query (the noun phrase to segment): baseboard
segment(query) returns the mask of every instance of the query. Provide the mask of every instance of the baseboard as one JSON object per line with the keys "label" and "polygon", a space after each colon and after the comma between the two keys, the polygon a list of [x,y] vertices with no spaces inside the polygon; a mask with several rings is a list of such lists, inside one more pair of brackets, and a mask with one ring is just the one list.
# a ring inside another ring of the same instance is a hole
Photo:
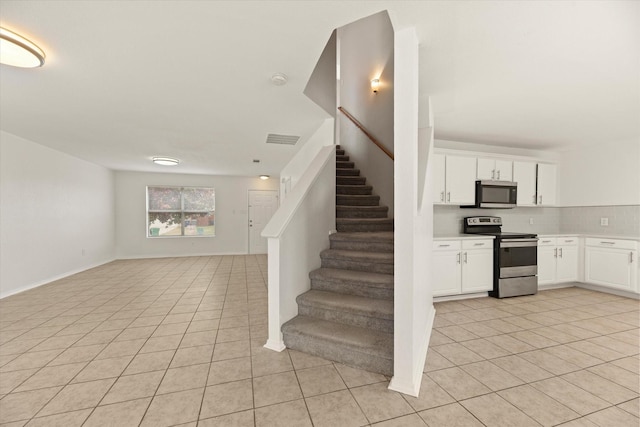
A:
{"label": "baseboard", "polygon": [[640,300],[640,294],[632,292],[611,288],[604,286],[594,284],[579,282],[575,282],[571,284],[573,286],[586,289],[615,295],[629,298],[633,299]]}
{"label": "baseboard", "polygon": [[435,306],[432,305],[431,315],[429,317],[425,333],[426,335],[420,352],[419,369],[414,369],[414,376],[412,380],[412,384],[402,384],[397,380],[395,376],[391,378],[388,389],[415,397],[419,396],[426,359],[430,341],[431,333],[432,332],[435,319],[436,311]]}
{"label": "baseboard", "polygon": [[22,287],[12,290],[8,292],[0,292],[0,299],[1,299],[27,291],[47,284],[88,270],[112,262],[116,260],[115,258],[109,260],[96,263],[77,269],[69,271]]}
{"label": "baseboard", "polygon": [[433,297],[433,301],[434,303],[447,301],[451,301],[468,299],[475,298],[488,297],[488,292],[479,292],[475,293],[463,294],[456,295]]}
{"label": "baseboard", "polygon": [[123,260],[148,259],[171,258],[193,257],[210,256],[231,256],[254,255],[267,255],[265,254],[250,254],[246,252],[227,252],[223,253],[199,253],[193,254],[159,255],[136,255],[120,256],[116,259]]}
{"label": "baseboard", "polygon": [[263,347],[274,351],[281,352],[286,349],[286,347],[282,341],[278,341],[268,340],[266,344]]}

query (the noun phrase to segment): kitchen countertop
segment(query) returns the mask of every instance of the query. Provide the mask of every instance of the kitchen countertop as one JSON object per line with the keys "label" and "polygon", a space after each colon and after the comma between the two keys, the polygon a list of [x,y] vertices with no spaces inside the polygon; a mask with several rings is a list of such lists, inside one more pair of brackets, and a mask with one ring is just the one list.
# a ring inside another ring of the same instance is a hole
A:
{"label": "kitchen countertop", "polygon": [[434,235],[433,239],[434,241],[453,240],[467,240],[488,239],[494,239],[494,236],[484,235],[479,235],[459,233],[458,234],[442,235]]}
{"label": "kitchen countertop", "polygon": [[621,236],[601,235],[591,234],[569,233],[564,233],[560,234],[541,234],[537,237],[545,237],[549,238],[560,237],[570,237],[591,238],[602,239],[619,240],[623,240],[640,241],[640,238],[637,237]]}

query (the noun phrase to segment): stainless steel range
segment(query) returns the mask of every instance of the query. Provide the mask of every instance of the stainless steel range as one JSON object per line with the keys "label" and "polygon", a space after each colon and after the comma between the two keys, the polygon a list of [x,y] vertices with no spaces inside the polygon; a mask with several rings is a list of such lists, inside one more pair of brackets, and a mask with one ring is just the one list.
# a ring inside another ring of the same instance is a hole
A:
{"label": "stainless steel range", "polygon": [[502,232],[502,221],[501,217],[484,216],[464,217],[463,233],[494,236],[494,288],[488,295],[499,298],[536,294],[538,289],[537,272],[537,235],[528,233]]}

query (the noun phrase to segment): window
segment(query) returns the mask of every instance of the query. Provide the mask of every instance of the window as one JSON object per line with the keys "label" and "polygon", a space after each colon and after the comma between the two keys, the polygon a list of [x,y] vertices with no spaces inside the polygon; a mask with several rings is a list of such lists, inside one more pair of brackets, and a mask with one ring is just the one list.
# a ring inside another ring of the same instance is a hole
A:
{"label": "window", "polygon": [[147,237],[209,236],[215,236],[215,192],[214,188],[194,187],[147,187]]}

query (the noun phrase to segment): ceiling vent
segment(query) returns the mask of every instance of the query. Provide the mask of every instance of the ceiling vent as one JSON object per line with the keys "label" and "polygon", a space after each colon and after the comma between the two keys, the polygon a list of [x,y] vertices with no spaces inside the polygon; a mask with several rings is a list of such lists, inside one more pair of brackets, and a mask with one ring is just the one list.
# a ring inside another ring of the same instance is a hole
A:
{"label": "ceiling vent", "polygon": [[266,142],[268,144],[278,144],[291,145],[295,145],[300,138],[299,136],[287,135],[272,134],[268,134]]}

